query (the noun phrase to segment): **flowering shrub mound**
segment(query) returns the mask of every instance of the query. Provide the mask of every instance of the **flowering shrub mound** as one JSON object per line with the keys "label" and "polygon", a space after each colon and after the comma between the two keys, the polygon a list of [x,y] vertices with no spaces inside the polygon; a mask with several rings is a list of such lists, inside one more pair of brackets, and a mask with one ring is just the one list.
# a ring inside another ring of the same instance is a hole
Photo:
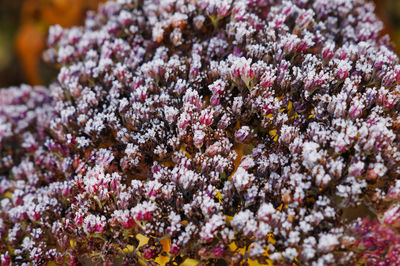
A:
{"label": "flowering shrub mound", "polygon": [[[296,0],[288,1],[266,0],[190,0],[118,0],[102,5],[97,13],[89,13],[84,26],[67,30],[57,26],[51,27],[45,59],[60,66],[57,82],[48,89],[23,87],[3,90],[0,95],[0,192],[2,199],[0,208],[1,264],[32,262],[36,264],[57,263],[81,264],[90,259],[109,264],[119,262],[129,265],[140,263],[177,265],[190,258],[206,264],[223,260],[231,264],[266,263],[315,265],[394,262],[399,255],[399,248],[379,239],[393,239],[393,245],[400,245],[396,231],[400,224],[400,206],[394,203],[400,198],[400,61],[390,48],[387,37],[379,36],[382,25],[373,12],[373,6],[361,0]],[[375,220],[348,218],[352,208],[365,208]]]}

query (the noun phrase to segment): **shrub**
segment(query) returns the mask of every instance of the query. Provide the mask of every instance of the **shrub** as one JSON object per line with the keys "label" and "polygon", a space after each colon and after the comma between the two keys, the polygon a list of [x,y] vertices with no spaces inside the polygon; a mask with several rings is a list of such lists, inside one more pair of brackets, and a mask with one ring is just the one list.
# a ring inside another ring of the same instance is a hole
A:
{"label": "shrub", "polygon": [[[188,258],[212,264],[222,259],[231,264],[261,263],[322,265],[357,263],[371,251],[355,237],[371,229],[378,239],[381,224],[375,220],[376,226],[366,226],[361,233],[356,227],[370,221],[350,218],[353,207],[368,209],[372,217],[383,215],[382,222],[394,228],[398,223],[398,206],[390,204],[399,198],[400,149],[400,67],[387,38],[380,35],[382,24],[373,13],[373,5],[360,0],[310,1],[241,0],[155,1],[118,0],[104,4],[96,13],[89,13],[84,27],[64,29],[58,26],[51,27],[45,59],[60,66],[57,80],[49,89],[20,87],[2,91],[0,112],[1,174],[0,251],[3,264],[31,262],[42,265],[49,262],[79,264],[90,258],[109,264],[119,261],[126,264],[143,263],[179,264]],[[366,211],[355,216],[366,216]]]}

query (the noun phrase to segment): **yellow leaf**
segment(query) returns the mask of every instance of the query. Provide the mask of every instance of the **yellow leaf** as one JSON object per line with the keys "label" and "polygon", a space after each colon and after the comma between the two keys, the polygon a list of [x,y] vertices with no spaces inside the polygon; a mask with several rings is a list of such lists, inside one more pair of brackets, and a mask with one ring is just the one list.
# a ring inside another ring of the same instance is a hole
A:
{"label": "yellow leaf", "polygon": [[270,130],[269,133],[273,138],[273,141],[277,141],[278,137],[277,132],[274,128],[273,130]]}
{"label": "yellow leaf", "polygon": [[[163,251],[167,252],[168,253],[170,248],[171,242],[170,238],[165,238],[160,241],[163,247]],[[164,265],[168,262],[170,258],[166,256],[161,256],[160,254],[155,260],[155,262],[159,263],[160,265]]]}
{"label": "yellow leaf", "polygon": [[269,260],[268,259],[267,264],[262,264],[255,260],[253,260],[249,259],[248,262],[249,266],[253,266],[264,265],[272,266],[273,265],[271,261]]}
{"label": "yellow leaf", "polygon": [[233,219],[233,216],[225,215],[227,223],[230,224]]}
{"label": "yellow leaf", "polygon": [[126,253],[130,253],[134,251],[134,246],[132,245],[127,245],[127,247],[123,249],[123,252]]}
{"label": "yellow leaf", "polygon": [[311,113],[308,118],[314,118],[314,108],[313,110],[312,108]]}
{"label": "yellow leaf", "polygon": [[141,234],[137,234],[136,237],[139,241],[139,243],[138,247],[140,247],[144,245],[148,242],[149,238]]}
{"label": "yellow leaf", "polygon": [[216,197],[221,205],[223,204],[222,196],[220,191],[218,189],[216,192]]}
{"label": "yellow leaf", "polygon": [[199,262],[196,260],[187,258],[181,265],[184,266],[194,266],[198,264]]}
{"label": "yellow leaf", "polygon": [[268,242],[274,245],[276,242],[277,241],[273,238],[273,234],[271,233],[270,233],[266,236],[268,236]]}

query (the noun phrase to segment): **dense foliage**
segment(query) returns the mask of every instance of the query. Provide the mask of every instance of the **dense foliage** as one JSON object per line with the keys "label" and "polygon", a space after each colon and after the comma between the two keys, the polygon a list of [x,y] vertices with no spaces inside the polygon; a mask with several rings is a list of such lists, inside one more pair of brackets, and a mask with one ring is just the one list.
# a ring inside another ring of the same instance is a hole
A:
{"label": "dense foliage", "polygon": [[[399,240],[395,230],[400,224],[400,206],[391,203],[400,198],[400,67],[398,58],[389,47],[387,37],[380,37],[381,24],[374,14],[372,5],[360,0],[297,0],[151,1],[119,0],[105,3],[96,13],[89,13],[84,27],[65,29],[58,26],[51,27],[45,59],[60,66],[57,82],[48,89],[23,87],[3,90],[0,95],[0,176],[1,207],[0,212],[1,258],[2,264],[32,262],[39,265],[49,262],[78,264],[91,257],[109,264],[119,260],[126,264],[142,263],[182,263],[187,257],[207,264],[223,258],[227,263],[298,263],[310,265],[347,264],[359,261],[382,264],[397,261]],[[374,220],[350,218],[351,208],[365,209]]]}

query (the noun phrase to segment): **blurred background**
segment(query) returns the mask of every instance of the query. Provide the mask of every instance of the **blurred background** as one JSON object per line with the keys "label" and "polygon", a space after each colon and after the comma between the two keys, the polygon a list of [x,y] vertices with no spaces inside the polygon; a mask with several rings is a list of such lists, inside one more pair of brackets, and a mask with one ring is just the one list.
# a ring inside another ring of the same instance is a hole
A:
{"label": "blurred background", "polygon": [[[41,55],[45,47],[47,30],[50,25],[59,24],[64,27],[68,27],[82,24],[87,10],[92,9],[96,9],[97,5],[105,0],[0,0],[0,88],[23,83],[27,83],[32,85],[43,84],[48,84],[53,79],[56,74],[56,70],[44,63],[42,59]],[[385,32],[390,35],[395,45],[397,53],[400,54],[400,0],[373,0],[377,7],[377,14],[385,22]]]}
{"label": "blurred background", "polygon": [[83,24],[86,11],[92,9],[96,9],[98,4],[105,0],[0,0],[0,88],[23,83],[27,83],[33,85],[48,83],[56,75],[56,70],[45,64],[42,59],[42,53],[46,46],[47,31],[50,25],[59,24],[64,27],[69,27],[76,25]]}

